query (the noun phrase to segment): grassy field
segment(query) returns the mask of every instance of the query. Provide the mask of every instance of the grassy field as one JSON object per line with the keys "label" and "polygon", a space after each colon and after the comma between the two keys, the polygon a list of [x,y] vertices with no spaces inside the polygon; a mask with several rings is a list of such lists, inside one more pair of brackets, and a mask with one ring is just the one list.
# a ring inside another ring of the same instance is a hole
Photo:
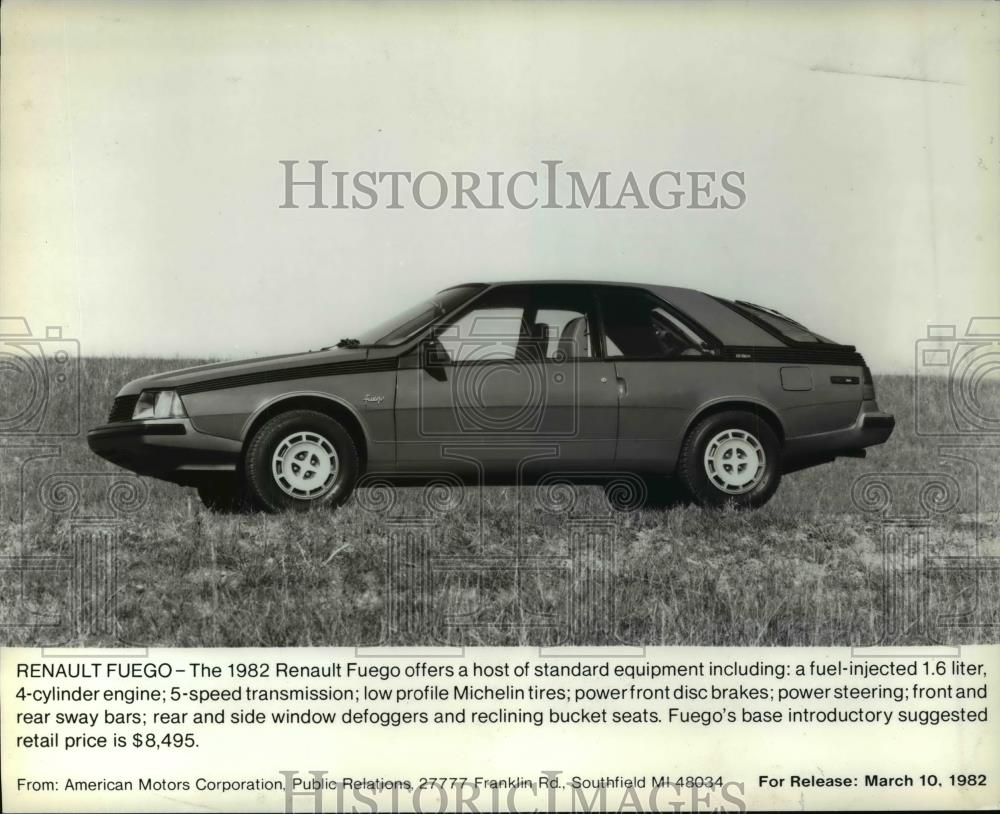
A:
{"label": "grassy field", "polygon": [[[941,440],[915,434],[912,377],[878,377],[879,401],[898,416],[897,434],[865,460],[846,460],[786,477],[772,502],[756,513],[712,512],[689,506],[627,514],[611,512],[601,490],[584,486],[571,512],[543,507],[559,495],[495,487],[462,496],[403,489],[387,507],[384,492],[366,489],[335,513],[322,509],[300,516],[214,515],[202,508],[193,490],[125,475],[88,452],[84,430],[101,423],[120,384],[142,374],[191,364],[188,360],[93,359],[83,360],[81,434],[51,441],[57,455],[32,460],[22,438],[4,437],[0,470],[0,635],[4,643],[202,646],[437,644],[548,644],[827,645],[998,641],[1000,635],[999,573],[967,560],[947,560],[963,568],[942,568],[940,557],[1000,556],[1000,515],[995,486],[1000,480],[996,450],[963,455],[980,463],[979,480],[971,463],[940,458]],[[893,495],[887,515],[927,541],[920,557],[886,560],[882,539],[895,526],[859,509],[851,497],[856,481],[864,476],[855,494],[877,503],[882,480]],[[98,529],[117,535],[113,572],[87,566],[87,547],[74,542]],[[945,490],[957,484],[955,501],[935,489],[927,473],[944,473]],[[924,406],[946,421],[941,392]],[[910,600],[901,611],[895,603],[908,591]]]}

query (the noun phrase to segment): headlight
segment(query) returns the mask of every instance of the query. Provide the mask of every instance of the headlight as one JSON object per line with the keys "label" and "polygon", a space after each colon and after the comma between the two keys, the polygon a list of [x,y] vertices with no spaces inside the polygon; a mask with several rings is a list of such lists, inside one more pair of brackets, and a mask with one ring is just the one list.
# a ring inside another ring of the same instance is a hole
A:
{"label": "headlight", "polygon": [[140,395],[133,412],[132,419],[145,419],[178,418],[186,417],[186,413],[179,396],[175,391],[167,390],[144,390]]}

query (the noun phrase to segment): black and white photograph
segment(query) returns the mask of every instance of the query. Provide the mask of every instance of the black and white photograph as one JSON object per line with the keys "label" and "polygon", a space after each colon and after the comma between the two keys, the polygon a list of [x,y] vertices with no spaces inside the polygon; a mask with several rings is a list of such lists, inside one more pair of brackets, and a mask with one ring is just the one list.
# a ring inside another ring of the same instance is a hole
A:
{"label": "black and white photograph", "polygon": [[522,811],[974,808],[998,805],[1000,619],[1000,6],[990,2],[183,2],[179,0],[12,0],[0,9],[0,743],[3,811]]}

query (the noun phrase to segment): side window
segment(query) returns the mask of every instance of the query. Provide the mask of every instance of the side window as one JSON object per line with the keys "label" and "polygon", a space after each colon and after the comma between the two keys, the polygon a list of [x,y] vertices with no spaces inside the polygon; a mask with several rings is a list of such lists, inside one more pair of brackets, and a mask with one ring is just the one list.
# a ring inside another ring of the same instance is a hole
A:
{"label": "side window", "polygon": [[705,340],[663,306],[659,300],[643,292],[629,289],[610,289],[602,292],[601,297],[606,349],[608,358],[663,358],[696,357],[706,355],[708,346]]}
{"label": "side window", "polygon": [[738,310],[747,315],[754,321],[763,322],[778,332],[785,338],[793,342],[804,343],[815,343],[836,344],[831,340],[808,329],[803,325],[775,310],[743,301],[736,301],[734,305]]}
{"label": "side window", "polygon": [[588,315],[585,308],[572,308],[568,306],[561,308],[538,308],[534,316],[535,334],[538,338],[541,354],[544,358],[552,360],[561,360],[577,358],[590,358],[592,354],[591,334]]}
{"label": "side window", "polygon": [[450,363],[512,360],[528,362],[589,358],[593,356],[592,332],[594,301],[589,293],[570,286],[540,286],[531,288],[519,287],[502,288],[487,294],[451,323],[437,330],[437,339]]}
{"label": "side window", "polygon": [[495,294],[489,294],[452,322],[438,331],[437,338],[449,361],[453,363],[462,362],[510,360],[518,357],[522,346],[529,338],[524,297],[518,293],[501,290]]}

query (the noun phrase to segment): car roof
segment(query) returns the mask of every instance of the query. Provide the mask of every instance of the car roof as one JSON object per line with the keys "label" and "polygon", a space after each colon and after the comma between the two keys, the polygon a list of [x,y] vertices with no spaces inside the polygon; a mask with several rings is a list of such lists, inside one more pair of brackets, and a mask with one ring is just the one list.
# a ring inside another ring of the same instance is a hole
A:
{"label": "car roof", "polygon": [[473,282],[465,283],[461,285],[512,286],[554,285],[595,286],[610,286],[631,287],[652,290],[664,290],[703,293],[689,288],[657,285],[652,283],[615,280],[574,279],[521,279],[519,280],[494,280],[482,282]]}
{"label": "car roof", "polygon": [[713,296],[691,288],[660,285],[651,283],[602,280],[535,279],[531,280],[507,280],[482,283],[467,283],[463,285],[482,285],[486,287],[560,285],[624,287],[643,289],[675,307],[727,345],[752,346],[783,346],[781,341]]}

